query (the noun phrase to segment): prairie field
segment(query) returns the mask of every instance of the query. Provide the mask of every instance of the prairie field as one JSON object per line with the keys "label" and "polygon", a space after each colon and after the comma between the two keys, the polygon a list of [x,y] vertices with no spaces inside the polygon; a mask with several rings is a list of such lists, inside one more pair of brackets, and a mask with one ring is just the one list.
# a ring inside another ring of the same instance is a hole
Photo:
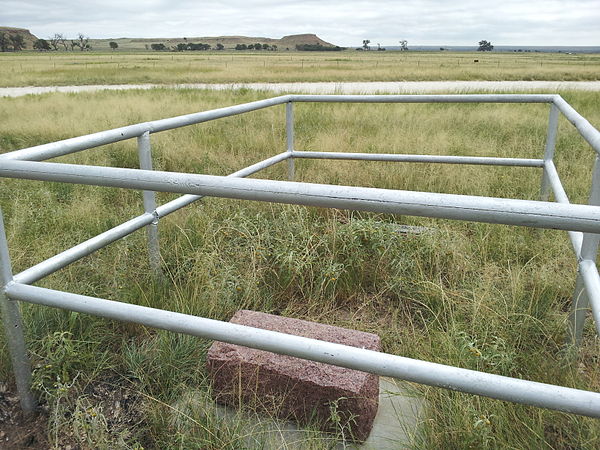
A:
{"label": "prairie field", "polygon": [[[237,309],[247,308],[380,334],[384,352],[503,375],[595,391],[600,391],[600,347],[591,318],[586,323],[583,344],[576,356],[564,349],[567,319],[576,276],[576,261],[565,232],[466,222],[207,198],[159,221],[163,279],[153,276],[148,263],[145,233],[141,230],[36,283],[40,286],[228,321]],[[25,303],[22,308],[34,373],[34,388],[48,414],[46,436],[48,447],[111,448],[265,448],[265,433],[242,416],[232,422],[221,420],[212,401],[204,364],[210,341]],[[487,104],[297,104],[294,112],[297,150],[438,154],[538,158],[543,156],[549,105]],[[246,90],[214,91],[156,89],[76,94],[52,94],[0,100],[0,153],[129,124],[268,98],[268,94]],[[598,420],[414,384],[426,407],[410,448],[599,448]],[[141,193],[124,189],[0,179],[0,198],[15,273],[143,212]],[[423,164],[296,160],[297,181],[529,199],[539,199],[541,169]],[[153,162],[157,170],[224,175],[285,150],[285,107],[277,107],[152,135]],[[64,71],[53,73],[52,59],[0,56],[3,77],[21,62],[32,70],[10,74],[8,85],[72,83],[127,82],[137,69],[116,70],[108,67],[111,55],[64,55]],[[573,203],[586,203],[594,154],[571,124],[560,119],[555,161],[567,192]],[[64,162],[138,168],[135,139],[55,159]],[[170,55],[156,55],[157,65],[144,81],[214,81],[218,75],[186,69],[176,54],[177,72],[169,72]],[[563,96],[596,127],[600,126],[600,93],[562,92]],[[336,63],[318,55],[318,63],[332,67],[324,71],[281,70],[281,79],[324,79],[336,73]],[[312,432],[301,448],[331,448],[340,436]],[[348,77],[366,77],[369,63],[348,60],[341,62]],[[0,380],[13,380],[3,334],[0,338]],[[287,172],[283,162],[253,176],[286,180]],[[426,226],[430,232],[415,235],[398,233],[398,225]],[[374,68],[372,78],[397,77],[390,66]],[[449,69],[458,77],[481,77],[458,67]],[[490,62],[477,66],[494,72],[503,71]],[[581,64],[581,79],[597,77]],[[440,68],[428,68],[424,76],[439,77]],[[405,76],[422,77],[412,63]],[[158,194],[159,205],[175,197],[171,194]],[[80,64],[103,60],[88,71]],[[79,66],[67,66],[71,58],[81,61]],[[537,67],[533,73],[554,78]],[[278,59],[256,55],[257,61]],[[262,71],[258,63],[247,70]],[[138,62],[148,69],[153,61]],[[239,67],[230,76],[242,76]],[[230,55],[213,62],[223,64]]]}
{"label": "prairie field", "polygon": [[152,83],[163,84],[186,83],[209,83],[327,81],[424,81],[447,80],[530,80],[585,81],[600,79],[600,54],[502,53],[472,52],[436,52],[360,51],[349,50],[341,52],[237,52],[233,51],[191,52],[125,52],[101,53],[73,52],[39,53],[0,53],[0,87],[27,86]]}

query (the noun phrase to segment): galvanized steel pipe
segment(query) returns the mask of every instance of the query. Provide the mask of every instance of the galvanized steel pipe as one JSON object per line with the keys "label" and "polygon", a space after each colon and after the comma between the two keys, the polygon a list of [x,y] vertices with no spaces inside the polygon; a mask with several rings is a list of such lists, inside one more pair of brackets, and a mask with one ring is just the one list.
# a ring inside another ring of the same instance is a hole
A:
{"label": "galvanized steel pipe", "polygon": [[0,176],[6,177],[169,192],[190,193],[198,195],[315,206],[450,219],[577,231],[600,233],[600,206],[561,204],[547,202],[407,191],[291,182],[256,179],[241,179],[216,176],[141,170],[25,161],[5,161],[0,167]]}
{"label": "galvanized steel pipe", "polygon": [[273,352],[424,384],[514,402],[594,417],[600,417],[600,393],[540,383],[465,369],[307,338],[230,323],[135,305],[15,283],[10,283],[5,290],[8,296],[14,299],[148,326]]}
{"label": "galvanized steel pipe", "polygon": [[290,95],[290,100],[294,102],[317,102],[340,103],[552,103],[558,95],[536,94],[459,94],[443,95],[426,95]]}
{"label": "galvanized steel pipe", "polygon": [[[30,284],[41,279],[82,258],[152,223],[157,218],[153,213],[144,213],[81,243],[33,266],[13,276],[15,282],[26,284]],[[157,208],[155,213],[160,218],[204,197],[195,195],[184,195]],[[231,177],[244,177],[284,160],[288,157],[286,152],[255,164],[229,175]]]}
{"label": "galvanized steel pipe", "polygon": [[338,152],[300,151],[296,150],[293,154],[295,158],[346,160],[361,160],[374,161],[397,162],[433,163],[450,164],[459,164],[482,165],[505,166],[534,167],[538,168],[544,166],[544,160],[540,159],[507,158],[491,157],[461,156],[433,155],[405,154],[356,153]]}

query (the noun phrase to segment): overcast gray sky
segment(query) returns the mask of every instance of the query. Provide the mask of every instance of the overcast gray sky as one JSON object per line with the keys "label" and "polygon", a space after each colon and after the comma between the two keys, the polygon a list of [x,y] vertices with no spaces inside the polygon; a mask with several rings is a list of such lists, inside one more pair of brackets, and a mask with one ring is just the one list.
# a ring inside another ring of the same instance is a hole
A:
{"label": "overcast gray sky", "polygon": [[93,38],[140,37],[179,37],[231,35],[261,36],[278,38],[288,34],[315,33],[328,42],[344,46],[359,46],[364,38],[383,45],[397,45],[400,39],[407,39],[410,45],[474,45],[483,38],[497,45],[600,45],[600,0],[507,0],[496,2],[477,0],[444,1],[440,0],[405,1],[323,0],[247,0],[212,1],[192,0],[94,0],[90,1],[56,0],[0,0],[0,25],[28,28],[38,37],[47,37],[58,32],[73,38],[79,31]]}

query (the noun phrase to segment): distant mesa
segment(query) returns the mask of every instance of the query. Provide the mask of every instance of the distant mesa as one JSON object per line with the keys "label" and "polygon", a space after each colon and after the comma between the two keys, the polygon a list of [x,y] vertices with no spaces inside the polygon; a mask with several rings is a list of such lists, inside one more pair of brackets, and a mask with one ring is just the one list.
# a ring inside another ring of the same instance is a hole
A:
{"label": "distant mesa", "polygon": [[20,35],[22,36],[25,43],[26,44],[25,49],[28,50],[33,50],[33,43],[39,39],[28,30],[29,29],[20,28],[0,26],[0,33],[4,33],[9,36]]}
{"label": "distant mesa", "polygon": [[[270,46],[276,45],[279,50],[295,50],[297,45],[319,45],[325,47],[335,47],[335,45],[325,41],[320,38],[315,34],[298,34],[285,36],[279,39],[264,37],[240,36],[188,37],[166,38],[138,38],[90,39],[89,42],[93,50],[106,50],[110,48],[109,43],[112,41],[117,43],[120,50],[144,50],[148,48],[154,43],[162,43],[168,48],[174,47],[181,43],[203,43],[210,44],[212,48],[216,48],[217,44],[221,44],[227,49],[232,49],[239,44],[267,44]],[[4,33],[10,35],[21,34],[26,44],[25,50],[32,50],[34,42],[39,39],[27,29],[23,28],[5,27],[0,26],[0,33]]]}
{"label": "distant mesa", "polygon": [[129,38],[107,39],[91,39],[91,46],[96,49],[108,47],[108,42],[113,41],[118,43],[119,49],[132,50],[140,50],[145,48],[153,43],[162,43],[168,48],[175,46],[181,43],[203,43],[210,44],[214,49],[218,44],[222,44],[226,49],[232,49],[239,44],[254,44],[256,43],[272,45],[276,45],[278,49],[283,50],[287,48],[294,50],[297,45],[320,45],[326,47],[335,47],[335,45],[325,41],[320,38],[315,34],[300,34],[285,36],[279,39],[265,37],[230,35],[232,36],[215,36],[193,37],[194,36],[171,38]]}

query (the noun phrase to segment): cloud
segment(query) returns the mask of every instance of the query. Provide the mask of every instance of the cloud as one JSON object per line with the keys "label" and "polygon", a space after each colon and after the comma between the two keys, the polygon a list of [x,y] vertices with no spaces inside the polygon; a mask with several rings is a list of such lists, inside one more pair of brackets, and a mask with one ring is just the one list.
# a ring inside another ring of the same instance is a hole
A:
{"label": "cloud", "polygon": [[497,45],[600,45],[600,10],[596,0],[556,0],[540,1],[505,0],[501,2],[421,0],[367,2],[362,0],[307,1],[275,0],[212,2],[208,3],[189,0],[182,0],[175,3],[164,0],[100,1],[96,0],[80,3],[62,0],[50,2],[35,0],[3,0],[2,25],[26,27],[41,38],[59,32],[72,36],[82,32],[95,38],[122,37],[157,37],[239,35],[278,37],[289,34],[314,33],[335,44],[351,46],[360,45],[363,38],[386,45],[394,45],[402,38],[414,44],[474,45],[479,39],[489,39]]}

